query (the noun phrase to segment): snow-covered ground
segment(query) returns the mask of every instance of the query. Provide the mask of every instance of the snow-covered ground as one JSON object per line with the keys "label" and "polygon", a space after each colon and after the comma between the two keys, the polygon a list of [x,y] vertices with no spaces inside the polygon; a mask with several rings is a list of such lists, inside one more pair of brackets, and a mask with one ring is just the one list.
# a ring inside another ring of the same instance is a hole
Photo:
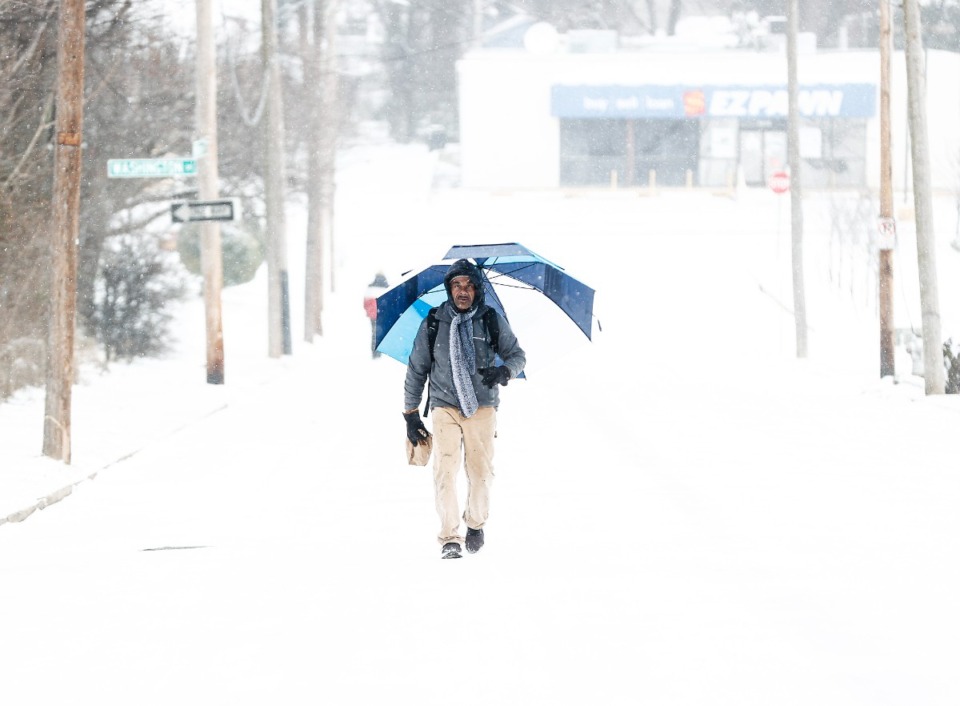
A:
{"label": "snow-covered ground", "polygon": [[[953,672],[960,656],[960,484],[955,443],[960,397],[926,397],[902,349],[897,382],[879,381],[874,283],[853,234],[831,235],[827,222],[841,211],[811,194],[806,221],[810,357],[794,359],[789,270],[789,200],[761,190],[735,194],[580,191],[485,193],[431,188],[437,155],[400,147],[352,150],[342,161],[337,211],[336,290],[327,297],[324,338],[302,343],[302,209],[290,204],[294,356],[267,358],[265,277],[223,293],[227,385],[205,385],[201,303],[190,301],[178,312],[178,352],[170,358],[83,372],[74,397],[74,464],[69,468],[40,457],[43,392],[27,391],[0,407],[0,519],[78,481],[71,496],[22,521],[0,524],[0,703],[49,704],[429,704],[896,705],[953,706],[960,698]],[[452,243],[520,241],[596,288],[600,333],[559,355],[518,334],[530,353],[529,379],[503,389],[492,512],[482,553],[440,562],[429,470],[402,463],[402,365],[388,359],[370,360],[362,291],[379,268],[394,282],[402,271],[440,257]],[[944,335],[960,338],[953,202],[937,203]],[[897,326],[920,328],[908,226],[903,222],[897,261]]]}

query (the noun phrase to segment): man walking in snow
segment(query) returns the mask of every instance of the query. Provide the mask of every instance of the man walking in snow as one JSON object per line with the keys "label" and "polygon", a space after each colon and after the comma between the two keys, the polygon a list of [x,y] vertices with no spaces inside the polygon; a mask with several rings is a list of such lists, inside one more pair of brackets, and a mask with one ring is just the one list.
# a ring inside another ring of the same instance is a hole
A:
{"label": "man walking in snow", "polygon": [[[428,408],[434,415],[433,428],[435,501],[441,524],[438,539],[442,547],[442,558],[460,558],[462,546],[470,553],[476,553],[484,544],[483,528],[489,514],[489,495],[494,476],[493,461],[499,386],[518,376],[525,366],[526,357],[507,321],[484,303],[481,270],[469,260],[461,259],[452,264],[443,279],[448,299],[424,319],[415,338],[405,378],[404,411],[408,439],[414,444],[425,443],[428,433],[417,411],[428,379]],[[468,486],[465,511],[460,512],[457,491],[457,476],[462,455]],[[465,537],[460,530],[461,518],[467,524]],[[503,365],[496,365],[495,355],[500,355]]]}

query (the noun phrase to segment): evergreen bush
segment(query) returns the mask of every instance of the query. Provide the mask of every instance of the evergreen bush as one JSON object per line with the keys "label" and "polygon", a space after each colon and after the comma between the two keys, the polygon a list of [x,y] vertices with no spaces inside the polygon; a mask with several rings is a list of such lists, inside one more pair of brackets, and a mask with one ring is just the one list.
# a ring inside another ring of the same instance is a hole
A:
{"label": "evergreen bush", "polygon": [[110,239],[103,252],[96,282],[94,306],[89,327],[104,350],[106,361],[162,354],[170,348],[169,326],[172,316],[167,310],[167,304],[182,298],[186,291],[185,272],[172,253],[162,250],[154,237],[125,235]]}
{"label": "evergreen bush", "polygon": [[[227,287],[245,283],[252,280],[257,270],[264,260],[264,248],[256,233],[251,232],[252,228],[224,222],[221,226],[221,239],[223,274],[223,286]],[[200,253],[200,237],[201,229],[199,224],[191,223],[183,226],[177,240],[177,249],[184,267],[192,274],[202,275]]]}
{"label": "evergreen bush", "polygon": [[945,392],[948,394],[960,394],[960,344],[954,349],[952,339],[948,339],[943,346],[944,361],[946,376]]}

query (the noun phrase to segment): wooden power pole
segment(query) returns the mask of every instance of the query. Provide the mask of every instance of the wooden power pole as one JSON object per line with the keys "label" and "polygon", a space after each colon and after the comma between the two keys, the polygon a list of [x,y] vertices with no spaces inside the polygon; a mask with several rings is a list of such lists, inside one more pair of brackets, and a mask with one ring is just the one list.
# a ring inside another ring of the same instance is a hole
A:
{"label": "wooden power pole", "polygon": [[276,0],[262,0],[262,44],[263,62],[268,74],[268,84],[267,111],[265,125],[265,190],[267,234],[268,295],[268,351],[270,358],[292,353],[289,293],[289,279],[287,263],[284,203],[285,178],[284,163],[284,128],[282,98],[282,74],[277,52],[277,23]]}
{"label": "wooden power pole", "polygon": [[[196,0],[197,25],[196,104],[196,130],[205,150],[199,161],[198,197],[202,200],[216,200],[219,196],[217,121],[217,77],[211,0]],[[221,301],[222,279],[222,249],[219,223],[204,220],[201,224],[201,261],[205,307],[206,333],[206,367],[207,383],[223,385],[225,377]]]}
{"label": "wooden power pole", "polygon": [[893,206],[891,143],[891,111],[890,98],[891,38],[890,0],[880,0],[880,102],[880,183],[879,264],[880,372],[881,377],[895,376],[894,320],[893,309],[893,249],[896,245],[895,238],[896,233]]}
{"label": "wooden power pole", "polygon": [[74,373],[74,342],[76,311],[77,246],[79,234],[80,188],[81,180],[85,27],[85,0],[61,0],[58,20],[55,172],[52,199],[52,278],[50,326],[47,353],[46,391],[43,447],[43,455],[69,463],[71,459],[71,408]]}
{"label": "wooden power pole", "polygon": [[932,196],[928,134],[926,119],[926,91],[923,68],[923,53],[920,14],[917,0],[904,0],[904,17],[908,95],[908,115],[910,126],[913,183],[922,325],[925,390],[926,395],[945,393],[945,376],[939,303]]}
{"label": "wooden power pole", "polygon": [[791,238],[793,284],[793,298],[796,338],[796,357],[807,358],[807,332],[803,253],[803,205],[799,143],[799,125],[797,53],[799,16],[798,0],[788,0],[787,11],[788,127],[788,160],[790,168]]}

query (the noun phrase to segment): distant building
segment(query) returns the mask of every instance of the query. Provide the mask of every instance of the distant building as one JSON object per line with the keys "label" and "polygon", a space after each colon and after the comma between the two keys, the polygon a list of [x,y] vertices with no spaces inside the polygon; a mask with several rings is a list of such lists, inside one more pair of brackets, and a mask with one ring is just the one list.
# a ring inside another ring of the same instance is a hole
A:
{"label": "distant building", "polygon": [[[666,38],[623,48],[614,32],[577,32],[562,36],[539,24],[528,29],[522,47],[484,47],[470,52],[458,63],[463,186],[481,188],[540,188],[595,185],[644,186],[653,178],[659,186],[695,185],[720,188],[740,179],[749,186],[766,186],[772,173],[787,167],[787,64],[782,42],[772,35],[748,50]],[[798,62],[802,180],[806,188],[877,188],[879,183],[879,51],[859,49],[817,50],[813,36],[802,35]],[[956,190],[960,183],[960,55],[932,50],[928,54],[928,116],[934,188]],[[892,115],[894,178],[900,188],[909,175],[904,55],[898,51],[892,58]]]}

